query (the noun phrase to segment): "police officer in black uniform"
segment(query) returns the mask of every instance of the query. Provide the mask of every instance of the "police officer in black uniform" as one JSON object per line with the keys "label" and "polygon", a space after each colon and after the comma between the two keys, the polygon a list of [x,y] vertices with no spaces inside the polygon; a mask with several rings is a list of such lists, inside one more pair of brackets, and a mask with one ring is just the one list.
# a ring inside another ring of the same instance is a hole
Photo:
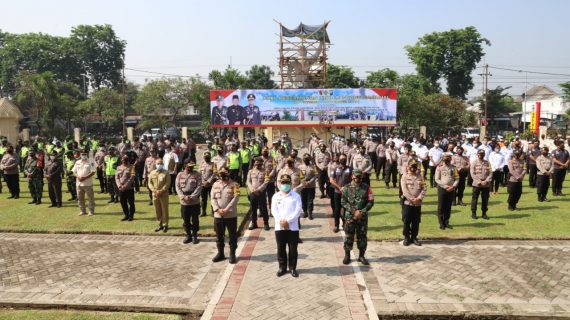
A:
{"label": "police officer in black uniform", "polygon": [[227,119],[227,109],[223,104],[224,97],[221,95],[216,96],[216,101],[217,105],[212,109],[212,113],[211,117],[212,121],[212,124],[217,125],[224,125]]}
{"label": "police officer in black uniform", "polygon": [[248,102],[248,106],[244,108],[244,114],[245,112],[244,120],[244,124],[249,125],[260,125],[261,123],[261,117],[260,108],[254,104],[256,99],[255,94],[251,93],[247,95]]}

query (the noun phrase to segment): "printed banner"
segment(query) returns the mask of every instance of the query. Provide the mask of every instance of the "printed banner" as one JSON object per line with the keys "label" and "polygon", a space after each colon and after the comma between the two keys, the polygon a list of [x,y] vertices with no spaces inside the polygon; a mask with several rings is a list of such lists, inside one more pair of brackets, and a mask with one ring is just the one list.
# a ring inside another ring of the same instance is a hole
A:
{"label": "printed banner", "polygon": [[211,127],[268,127],[287,126],[291,127],[308,126],[396,126],[397,94],[397,89],[388,89],[349,88],[345,89],[284,89],[262,90],[210,90],[211,110]]}

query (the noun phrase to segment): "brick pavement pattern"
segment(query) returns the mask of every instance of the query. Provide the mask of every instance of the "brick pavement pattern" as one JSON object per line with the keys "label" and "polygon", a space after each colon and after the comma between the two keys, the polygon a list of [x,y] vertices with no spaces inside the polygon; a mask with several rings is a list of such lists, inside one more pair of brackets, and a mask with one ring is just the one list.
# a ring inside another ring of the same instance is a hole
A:
{"label": "brick pavement pattern", "polygon": [[226,265],[212,265],[211,258],[216,250],[214,242],[203,240],[199,245],[183,245],[180,237],[76,235],[28,234],[0,234],[0,304],[48,304],[76,306],[101,306],[130,308],[136,310],[159,310],[200,314],[209,300],[211,290]]}

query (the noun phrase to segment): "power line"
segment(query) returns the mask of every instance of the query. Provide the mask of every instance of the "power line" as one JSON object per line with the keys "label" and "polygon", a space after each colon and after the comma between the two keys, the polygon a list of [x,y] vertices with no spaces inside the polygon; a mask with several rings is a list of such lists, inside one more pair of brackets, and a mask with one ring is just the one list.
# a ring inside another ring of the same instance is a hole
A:
{"label": "power line", "polygon": [[546,72],[542,72],[525,70],[521,70],[506,68],[499,67],[489,66],[489,68],[502,70],[516,72],[520,73],[525,72],[523,73],[538,74],[544,75],[563,76],[570,77],[570,74],[550,73]]}

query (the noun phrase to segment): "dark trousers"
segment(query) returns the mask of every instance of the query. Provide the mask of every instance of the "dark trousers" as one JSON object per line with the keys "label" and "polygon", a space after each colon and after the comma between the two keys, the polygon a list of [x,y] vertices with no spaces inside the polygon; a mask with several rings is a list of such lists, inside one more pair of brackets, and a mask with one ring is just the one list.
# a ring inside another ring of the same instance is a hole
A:
{"label": "dark trousers", "polygon": [[389,183],[391,179],[392,181],[392,183],[395,188],[397,181],[397,165],[396,163],[388,164],[387,162],[385,170],[385,178],[384,180],[387,186]]}
{"label": "dark trousers", "polygon": [[216,245],[219,250],[223,250],[225,243],[225,230],[228,230],[230,250],[235,250],[237,247],[237,217],[232,218],[214,218],[214,227],[216,234]]}
{"label": "dark trousers", "polygon": [[48,181],[48,192],[50,200],[52,205],[61,205],[62,203],[62,181],[60,177],[58,178],[60,179],[52,179]]}
{"label": "dark trousers", "polygon": [[206,211],[208,199],[210,195],[211,189],[213,187],[209,186],[211,187],[203,187],[201,191],[201,207],[202,213],[205,213]]}
{"label": "dark trousers", "polygon": [[508,165],[505,165],[503,168],[503,180],[502,185],[505,186],[507,185],[510,175],[509,168],[508,170]]}
{"label": "dark trousers", "polygon": [[68,191],[71,195],[72,199],[77,199],[77,195],[76,180],[75,176],[71,175],[66,176],[66,180]]}
{"label": "dark trousers", "polygon": [[312,216],[314,206],[315,190],[317,188],[305,188],[301,190],[302,209],[304,214],[311,214]]}
{"label": "dark trousers", "polygon": [[114,174],[113,176],[106,176],[107,181],[106,188],[107,191],[113,200],[117,199],[119,195],[118,192],[118,190],[115,179],[115,178]]}
{"label": "dark trousers", "polygon": [[11,195],[15,197],[19,196],[20,192],[19,183],[19,174],[15,173],[17,174],[11,174],[3,175]]}
{"label": "dark trousers", "polygon": [[376,168],[377,162],[377,157],[378,159],[376,152],[369,152],[368,155],[370,157],[371,161],[372,168]]}
{"label": "dark trousers", "polygon": [[319,178],[318,176],[319,189],[321,193],[321,195],[325,195],[325,191],[326,187],[328,184],[328,178],[327,171],[325,170],[319,170]]}
{"label": "dark trousers", "polygon": [[175,183],[177,174],[175,172],[174,174],[170,174],[171,180],[170,186],[169,189],[169,193],[175,195],[176,193],[176,188]]}
{"label": "dark trousers", "polygon": [[385,178],[386,172],[385,164],[386,166],[386,157],[378,157],[377,160],[375,168],[375,174],[377,179],[379,178],[380,174],[381,171],[382,173],[382,180],[386,179]]}
{"label": "dark trousers", "polygon": [[120,203],[125,217],[129,218],[133,218],[135,211],[135,198],[134,189],[129,189],[131,190],[124,190],[119,193]]}
{"label": "dark trousers", "polygon": [[339,227],[340,225],[341,214],[342,208],[341,202],[342,198],[342,194],[340,193],[334,192],[333,205],[333,215],[335,227]]}
{"label": "dark trousers", "polygon": [[[283,230],[275,231],[275,236],[277,244],[277,257],[279,265],[279,269],[283,270],[287,270],[288,264],[290,270],[296,270],[297,265],[298,253],[297,249],[298,245],[299,235],[299,231]],[[288,248],[288,254],[287,251],[287,246]]]}
{"label": "dark trousers", "polygon": [[509,182],[507,188],[508,194],[509,192],[508,202],[509,208],[516,209],[517,204],[520,199],[522,192],[522,182]]}
{"label": "dark trousers", "polygon": [[268,208],[271,208],[272,198],[275,192],[275,183],[273,182],[269,182],[266,188],[265,195],[266,193],[267,198],[267,202]]}
{"label": "dark trousers", "polygon": [[445,226],[449,224],[449,221],[451,212],[451,208],[454,195],[454,192],[448,192],[444,189],[438,186],[438,219],[440,226]]}
{"label": "dark trousers", "polygon": [[229,171],[230,179],[235,182],[240,183],[240,179],[239,175],[240,169],[230,169]]}
{"label": "dark trousers", "polygon": [[503,172],[497,170],[493,172],[492,182],[493,190],[494,192],[498,192],[499,188],[503,180]]}
{"label": "dark trousers", "polygon": [[476,213],[478,204],[479,195],[481,195],[482,202],[481,209],[483,214],[485,215],[488,210],[488,204],[490,189],[489,187],[485,188],[479,187],[473,187],[472,192],[471,211],[472,213]]}
{"label": "dark trousers", "polygon": [[267,201],[266,190],[256,195],[250,193],[249,197],[251,208],[251,220],[253,226],[257,226],[257,212],[259,208],[259,210],[263,219],[264,224],[268,224],[269,222],[268,209],[266,199]]}
{"label": "dark trousers", "polygon": [[142,185],[143,178],[144,172],[144,163],[140,163],[136,165],[135,170],[135,190],[136,192],[140,192],[140,188]]}
{"label": "dark trousers", "polygon": [[403,236],[408,240],[412,240],[416,239],[419,232],[419,225],[421,221],[421,206],[417,207],[408,205],[403,205],[402,215],[403,227]]}
{"label": "dark trousers", "polygon": [[181,205],[181,216],[183,220],[183,227],[187,235],[191,236],[193,232],[196,236],[199,229],[199,225],[200,203],[195,205]]}
{"label": "dark trousers", "polygon": [[455,201],[463,203],[462,202],[466,185],[466,180],[468,175],[468,171],[460,171],[459,174],[459,182],[457,187],[455,191]]}
{"label": "dark trousers", "polygon": [[245,186],[247,180],[247,176],[249,171],[249,163],[247,164],[242,164],[240,181],[240,186]]}
{"label": "dark trousers", "polygon": [[99,180],[101,193],[106,193],[107,191],[107,183],[105,175],[103,168],[97,168],[97,179]]}
{"label": "dark trousers", "polygon": [[566,170],[567,169],[555,169],[553,170],[552,183],[553,195],[557,195],[561,194],[564,180],[565,180]]}
{"label": "dark trousers", "polygon": [[542,200],[545,200],[548,193],[548,189],[550,185],[550,175],[537,175],[537,190],[538,198]]}
{"label": "dark trousers", "polygon": [[532,188],[536,187],[537,173],[537,168],[536,164],[529,164],[528,168],[529,170],[529,186]]}
{"label": "dark trousers", "polygon": [[436,167],[430,166],[429,168],[430,174],[430,178],[429,176],[430,182],[430,187],[432,187],[432,188],[436,186],[435,181],[435,175]]}

